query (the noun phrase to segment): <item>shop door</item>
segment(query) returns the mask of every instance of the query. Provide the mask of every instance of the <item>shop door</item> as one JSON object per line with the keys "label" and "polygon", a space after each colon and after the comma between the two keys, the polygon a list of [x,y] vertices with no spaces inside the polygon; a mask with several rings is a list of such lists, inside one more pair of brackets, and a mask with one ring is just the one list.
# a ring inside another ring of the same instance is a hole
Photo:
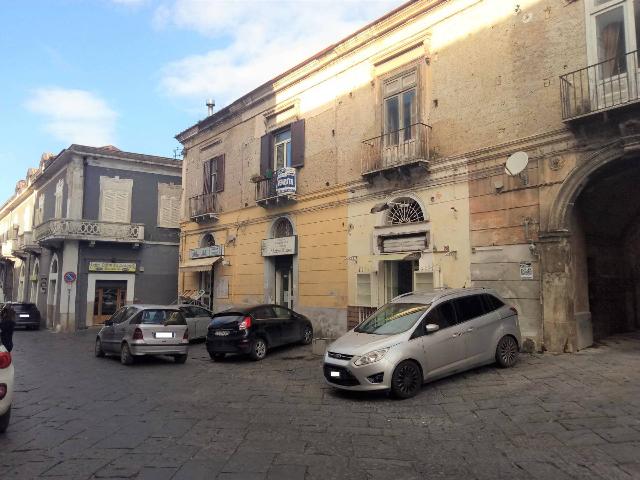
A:
{"label": "shop door", "polygon": [[125,304],[127,287],[127,281],[96,281],[94,307],[93,324],[102,324],[108,319],[120,308]]}
{"label": "shop door", "polygon": [[276,293],[275,298],[278,305],[285,306],[289,308],[293,308],[292,281],[292,271],[293,261],[291,255],[277,257],[276,262],[276,280],[275,284],[276,288]]}
{"label": "shop door", "polygon": [[399,295],[414,291],[414,280],[413,275],[417,266],[417,262],[411,261],[386,261],[385,264],[386,301],[390,301]]}

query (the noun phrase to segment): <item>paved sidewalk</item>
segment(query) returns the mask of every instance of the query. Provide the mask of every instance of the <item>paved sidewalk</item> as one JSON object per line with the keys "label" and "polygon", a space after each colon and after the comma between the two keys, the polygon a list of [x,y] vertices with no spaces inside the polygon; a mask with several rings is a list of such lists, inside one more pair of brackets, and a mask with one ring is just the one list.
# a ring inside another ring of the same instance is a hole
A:
{"label": "paved sidewalk", "polygon": [[185,366],[162,359],[148,359],[126,368],[115,359],[93,358],[93,331],[73,335],[16,331],[14,358],[18,381],[12,425],[0,441],[0,479],[58,478],[63,479],[116,478],[182,479],[449,479],[640,479],[640,334],[612,337],[605,344],[574,355],[524,355],[515,369],[482,368],[425,386],[419,396],[407,401],[392,400],[383,395],[357,395],[337,392],[323,384],[320,358],[312,355],[309,347],[280,348],[258,364],[236,357],[217,364],[210,361],[203,344],[193,344]]}

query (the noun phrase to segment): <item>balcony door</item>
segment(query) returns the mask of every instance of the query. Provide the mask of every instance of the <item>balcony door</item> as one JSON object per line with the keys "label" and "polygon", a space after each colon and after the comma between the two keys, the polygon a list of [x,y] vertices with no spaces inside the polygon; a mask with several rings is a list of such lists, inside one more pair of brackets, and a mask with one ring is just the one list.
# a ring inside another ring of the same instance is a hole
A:
{"label": "balcony door", "polygon": [[382,159],[385,166],[403,162],[416,156],[416,126],[418,115],[417,88],[417,69],[412,70],[385,81],[383,87],[384,100],[383,109],[384,128],[383,135],[383,151]]}

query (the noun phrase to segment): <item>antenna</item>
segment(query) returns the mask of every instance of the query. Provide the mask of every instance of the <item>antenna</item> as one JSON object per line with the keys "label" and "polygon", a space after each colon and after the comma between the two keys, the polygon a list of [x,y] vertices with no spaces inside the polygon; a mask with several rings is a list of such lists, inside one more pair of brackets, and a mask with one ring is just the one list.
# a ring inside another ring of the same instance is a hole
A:
{"label": "antenna", "polygon": [[510,176],[514,176],[518,175],[525,170],[528,164],[529,158],[527,153],[522,151],[514,153],[510,155],[506,162],[505,167],[505,173]]}

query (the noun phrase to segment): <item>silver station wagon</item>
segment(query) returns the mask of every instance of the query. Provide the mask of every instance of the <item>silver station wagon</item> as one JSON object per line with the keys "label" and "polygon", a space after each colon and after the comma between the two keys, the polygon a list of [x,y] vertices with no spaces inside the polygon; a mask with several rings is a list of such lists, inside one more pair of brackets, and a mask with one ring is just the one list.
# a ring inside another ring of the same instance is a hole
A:
{"label": "silver station wagon", "polygon": [[136,357],[147,355],[165,355],[172,356],[176,363],[184,363],[187,359],[189,339],[189,334],[186,320],[178,307],[173,307],[154,305],[130,305],[117,310],[104,325],[97,335],[95,343],[95,355],[100,358],[108,354],[118,354],[122,364],[131,365]]}
{"label": "silver station wagon", "polygon": [[516,363],[520,345],[520,334],[517,310],[504,302],[494,290],[474,288],[470,289],[447,289],[431,293],[408,293],[395,298],[329,346],[324,358],[324,375],[328,384],[337,388],[352,390],[390,390],[398,398],[408,398],[417,394],[423,383],[458,372],[495,362],[502,367],[511,367]]}

